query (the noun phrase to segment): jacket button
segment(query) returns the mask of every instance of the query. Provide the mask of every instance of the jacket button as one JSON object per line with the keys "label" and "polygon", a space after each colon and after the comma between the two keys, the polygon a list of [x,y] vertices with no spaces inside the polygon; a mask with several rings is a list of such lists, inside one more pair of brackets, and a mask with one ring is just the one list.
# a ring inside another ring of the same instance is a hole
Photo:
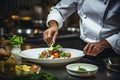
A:
{"label": "jacket button", "polygon": [[86,35],[84,33],[83,38],[86,38]]}
{"label": "jacket button", "polygon": [[83,17],[86,19],[87,17],[84,13]]}
{"label": "jacket button", "polygon": [[105,3],[103,4],[107,4],[107,0],[102,1]]}
{"label": "jacket button", "polygon": [[94,39],[97,40],[96,36]]}
{"label": "jacket button", "polygon": [[100,19],[98,22],[99,23],[101,23]]}
{"label": "jacket button", "polygon": [[100,20],[97,22],[101,25],[102,25],[102,21]]}
{"label": "jacket button", "polygon": [[86,33],[86,31],[84,29],[83,32],[84,36]]}

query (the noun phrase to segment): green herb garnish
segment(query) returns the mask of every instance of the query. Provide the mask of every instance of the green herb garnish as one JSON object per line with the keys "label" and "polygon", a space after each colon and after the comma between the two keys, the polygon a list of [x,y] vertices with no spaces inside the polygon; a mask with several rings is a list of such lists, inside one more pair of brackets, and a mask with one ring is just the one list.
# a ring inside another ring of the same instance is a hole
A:
{"label": "green herb garnish", "polygon": [[77,70],[80,71],[88,71],[84,68],[81,68],[80,65]]}
{"label": "green herb garnish", "polygon": [[55,45],[57,46],[53,47],[53,50],[58,51],[59,51],[60,47],[61,48],[63,47],[59,45]]}
{"label": "green herb garnish", "polygon": [[13,45],[18,45],[23,44],[23,38],[21,36],[13,35],[10,37],[9,36],[8,43],[8,44]]}
{"label": "green herb garnish", "polygon": [[65,58],[66,57],[66,53],[65,52],[61,52],[63,53],[60,53],[60,58]]}
{"label": "green herb garnish", "polygon": [[28,76],[25,76],[21,77],[21,76],[14,79],[12,80],[18,80],[16,79],[21,80],[58,80],[58,77],[50,73],[46,72],[41,72],[41,73]]}

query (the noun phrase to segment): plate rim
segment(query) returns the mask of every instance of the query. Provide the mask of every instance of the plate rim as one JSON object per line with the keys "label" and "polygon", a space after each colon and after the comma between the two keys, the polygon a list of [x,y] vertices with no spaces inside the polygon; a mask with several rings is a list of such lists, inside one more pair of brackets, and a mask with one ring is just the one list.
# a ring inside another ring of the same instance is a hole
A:
{"label": "plate rim", "polygon": [[[85,63],[81,62],[82,63],[78,62],[80,63],[73,63],[66,65],[66,69],[69,74],[74,76],[85,77],[93,76],[98,70],[99,68],[97,65],[89,63]],[[88,71],[79,72],[78,70],[78,72],[74,70],[68,69],[68,66],[73,65],[75,64],[86,64],[94,66],[98,69],[94,70]],[[88,72],[93,72],[93,74],[85,74],[86,73],[90,73]],[[83,73],[86,75],[81,75],[81,73]]]}
{"label": "plate rim", "polygon": [[[22,54],[23,53],[27,52],[25,51],[35,50],[39,50],[40,49],[40,50],[44,49],[48,49],[50,47],[43,47],[45,48],[34,48],[21,51],[21,54],[20,53],[19,56],[28,60],[29,61],[42,64],[57,64],[61,63],[59,64],[64,63],[62,64],[66,63],[64,64],[71,62],[72,62],[79,59],[85,55],[82,50],[71,48],[62,48],[60,49],[67,50],[65,49],[78,51],[80,52],[80,56],[75,57],[77,56],[75,56],[71,58],[65,58],[51,59],[45,59],[33,58],[29,58],[23,55]],[[64,59],[65,61],[66,62],[63,61]],[[37,54],[38,54],[38,53],[37,52]],[[33,61],[34,60],[36,61]],[[60,60],[61,60],[61,61],[60,62]]]}
{"label": "plate rim", "polygon": [[[21,54],[23,52],[25,52],[31,50],[44,49],[48,49],[50,47],[47,47],[43,48],[35,48],[24,50],[22,50],[20,54],[19,55],[19,56],[27,59],[31,59],[29,58],[27,58]],[[40,60],[51,60],[49,61],[54,60],[64,60],[62,59],[67,60],[72,59],[70,58],[55,58],[57,59],[38,59]],[[78,50],[80,49],[68,48],[60,48],[64,50],[65,49],[69,49],[78,51],[82,52],[84,51]],[[80,56],[76,57],[71,57],[74,58],[79,58]],[[81,55],[81,57],[85,55],[84,53]],[[39,60],[35,58],[34,58],[31,58],[37,60]]]}

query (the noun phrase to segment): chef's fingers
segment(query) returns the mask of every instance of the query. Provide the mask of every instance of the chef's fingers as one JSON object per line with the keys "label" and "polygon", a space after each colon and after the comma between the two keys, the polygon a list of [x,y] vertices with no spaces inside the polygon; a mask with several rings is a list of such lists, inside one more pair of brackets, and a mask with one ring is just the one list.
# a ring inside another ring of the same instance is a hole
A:
{"label": "chef's fingers", "polygon": [[96,46],[95,45],[91,51],[90,55],[92,56],[96,56],[99,52],[99,48]]}
{"label": "chef's fingers", "polygon": [[88,43],[83,50],[86,55],[88,55],[93,56],[94,54],[94,46],[95,48],[94,44],[90,43]]}
{"label": "chef's fingers", "polygon": [[92,51],[94,47],[94,46],[91,42],[90,44],[89,42],[88,47],[86,54],[92,56]]}
{"label": "chef's fingers", "polygon": [[43,39],[47,44],[47,31],[44,31],[43,34]]}
{"label": "chef's fingers", "polygon": [[50,38],[49,34],[50,36],[49,30],[48,32],[47,30],[43,32],[43,39],[49,46],[50,44],[50,39],[48,38]]}
{"label": "chef's fingers", "polygon": [[85,54],[86,54],[88,47],[87,49],[88,44],[84,47],[83,52]]}
{"label": "chef's fingers", "polygon": [[52,45],[56,44],[55,43],[55,41],[58,35],[58,34],[57,30],[53,35],[52,41]]}
{"label": "chef's fingers", "polygon": [[99,48],[96,48],[99,46],[96,46],[96,43],[91,43],[90,42],[89,47],[87,54],[91,56],[96,56],[96,55],[98,51],[99,50],[95,50]]}
{"label": "chef's fingers", "polygon": [[88,52],[87,54],[89,47],[89,42],[84,48],[83,50],[84,54],[88,55]]}
{"label": "chef's fingers", "polygon": [[93,56],[95,56],[102,52],[102,51],[105,49],[99,46],[95,47],[97,48],[94,48]]}
{"label": "chef's fingers", "polygon": [[52,41],[54,36],[54,32],[50,30],[49,32],[48,30],[48,43],[49,47],[51,45],[53,45],[53,41]]}

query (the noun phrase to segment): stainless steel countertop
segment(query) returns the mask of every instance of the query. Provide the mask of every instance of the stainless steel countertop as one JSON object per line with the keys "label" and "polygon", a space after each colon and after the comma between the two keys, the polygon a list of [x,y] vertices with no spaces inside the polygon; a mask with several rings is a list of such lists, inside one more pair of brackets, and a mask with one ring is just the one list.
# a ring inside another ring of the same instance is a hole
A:
{"label": "stainless steel countertop", "polygon": [[[98,72],[93,76],[89,77],[84,77],[86,78],[80,77],[76,77],[69,74],[67,72],[65,66],[67,65],[63,65],[58,67],[59,66],[53,67],[47,67],[40,64],[37,64],[41,66],[42,70],[40,71],[43,71],[48,72],[53,74],[59,78],[59,80],[119,80],[120,78],[120,73],[111,71],[106,69],[104,65],[104,64],[97,62],[93,60],[90,60],[85,58],[81,58],[80,60],[74,62],[78,62],[81,63],[82,62],[86,63],[90,63],[98,66],[99,68]],[[22,50],[34,48],[39,48],[37,47],[41,48],[39,47],[45,47],[46,45],[39,44],[29,43],[24,43],[26,44],[22,45]],[[73,48],[78,47],[73,45],[79,45],[77,39],[74,40],[73,38],[73,41],[66,40],[65,42],[60,42],[62,43],[65,45],[63,46],[65,47],[69,47]],[[70,42],[74,42],[71,44],[74,46],[67,45],[70,43]],[[68,44],[65,44],[63,43],[65,43],[67,42]],[[2,80],[1,78],[0,80]]]}
{"label": "stainless steel countertop", "polygon": [[[87,59],[83,57],[84,58],[82,58],[79,60],[75,62],[81,63],[82,62],[86,63],[90,63],[98,66],[99,68],[98,72],[93,76],[91,77],[85,77],[87,78],[80,77],[76,77],[69,74],[67,72],[65,67],[66,65],[61,66],[57,67],[59,66],[53,67],[48,67],[41,65],[42,69],[42,71],[45,71],[51,73],[55,75],[60,79],[58,80],[119,80],[120,78],[119,73],[120,75],[120,73],[111,71],[105,68],[105,65],[102,63],[97,62],[93,60]],[[65,47],[73,48],[78,49],[79,43],[78,45],[79,41],[78,39],[80,38],[76,38],[76,39],[69,40],[69,39],[62,41],[59,42],[59,40],[56,44],[60,43],[59,44]],[[30,48],[39,47],[44,47],[47,45],[42,45],[36,44],[38,45],[34,44],[26,44],[29,46],[31,45],[32,47]]]}
{"label": "stainless steel countertop", "polygon": [[[99,68],[98,72],[93,76],[91,77],[82,78],[84,77],[76,77],[71,75],[67,73],[65,66],[65,65],[61,66],[57,67],[59,66],[54,67],[50,67],[42,66],[41,64],[42,70],[43,71],[45,71],[51,73],[55,75],[60,79],[58,80],[119,80],[120,78],[119,73],[120,75],[120,73],[111,71],[105,68],[104,64],[103,63],[95,62],[97,61],[87,59],[83,57],[84,58],[79,59],[81,60],[75,61],[81,63],[82,62],[86,63],[90,63],[98,66]],[[55,44],[59,44],[65,47],[73,48],[78,49],[79,44],[79,40],[78,39],[80,38],[76,38],[76,39],[69,40],[69,39],[62,41],[59,42],[59,41]],[[30,45],[33,46],[30,48],[39,47],[44,47],[47,45],[41,45],[37,44],[36,46],[36,44],[32,45],[34,44]]]}

